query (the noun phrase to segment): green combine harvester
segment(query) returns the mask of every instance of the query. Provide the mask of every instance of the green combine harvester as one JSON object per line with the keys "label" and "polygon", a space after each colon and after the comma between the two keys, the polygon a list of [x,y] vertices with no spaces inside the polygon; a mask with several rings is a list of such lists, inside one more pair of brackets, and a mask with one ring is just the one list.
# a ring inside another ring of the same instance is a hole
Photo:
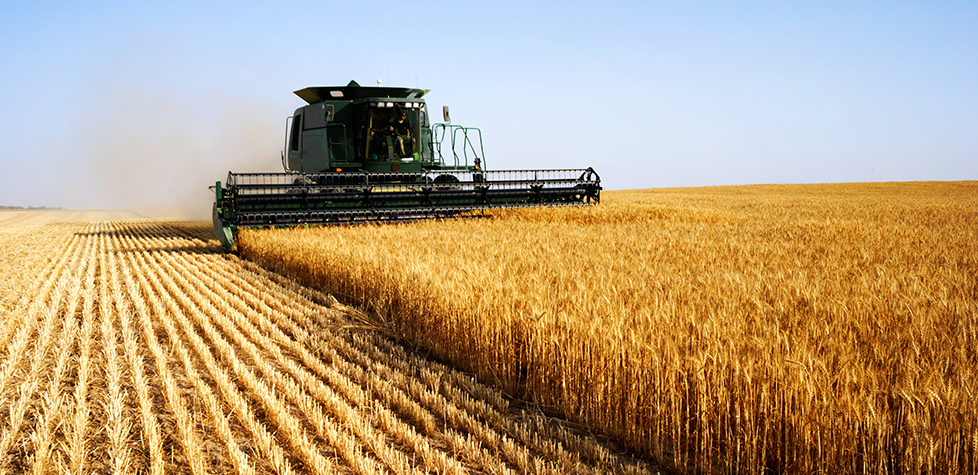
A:
{"label": "green combine harvester", "polygon": [[226,249],[233,250],[236,230],[243,227],[271,227],[408,221],[421,219],[471,216],[488,209],[521,207],[589,205],[600,202],[600,178],[593,169],[486,171],[480,129],[451,124],[447,106],[443,110],[444,123],[430,123],[423,97],[427,90],[390,87],[362,87],[353,80],[346,86],[305,88],[294,93],[308,103],[287,119],[282,173],[229,173],[225,183],[216,182],[213,221],[217,236]]}

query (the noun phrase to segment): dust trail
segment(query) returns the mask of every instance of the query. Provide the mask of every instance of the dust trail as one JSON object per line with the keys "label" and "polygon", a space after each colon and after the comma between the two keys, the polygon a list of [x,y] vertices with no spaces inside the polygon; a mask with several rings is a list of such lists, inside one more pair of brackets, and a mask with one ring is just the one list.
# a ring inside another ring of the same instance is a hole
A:
{"label": "dust trail", "polygon": [[229,98],[207,98],[201,101],[174,94],[104,94],[92,109],[87,122],[81,125],[77,153],[82,166],[72,190],[72,202],[82,207],[136,210],[144,215],[159,216],[163,215],[194,219],[209,219],[213,197],[208,187],[226,178],[228,171],[280,171],[279,151],[281,144],[280,116],[284,117],[289,112]]}

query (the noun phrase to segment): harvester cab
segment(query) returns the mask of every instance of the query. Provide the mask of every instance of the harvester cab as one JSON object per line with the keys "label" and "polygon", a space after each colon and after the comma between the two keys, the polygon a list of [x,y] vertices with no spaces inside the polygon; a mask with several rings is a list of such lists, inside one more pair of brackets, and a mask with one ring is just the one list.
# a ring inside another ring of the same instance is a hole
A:
{"label": "harvester cab", "polygon": [[492,208],[541,206],[576,206],[597,203],[600,197],[600,179],[593,169],[487,171],[480,129],[450,124],[447,107],[443,111],[445,123],[430,123],[423,89],[387,87],[362,87],[353,80],[345,86],[310,87],[294,92],[307,103],[286,120],[285,144],[282,158],[284,173],[229,173],[225,183],[215,183],[214,226],[219,239],[226,248],[233,249],[236,230],[241,227],[254,227],[343,224],[467,216]]}
{"label": "harvester cab", "polygon": [[432,146],[432,134],[423,97],[427,90],[385,87],[361,87],[354,81],[344,87],[309,87],[295,92],[309,104],[300,108],[287,121],[287,139],[284,168],[288,171],[306,173],[353,172],[383,173],[388,172],[420,172],[427,169],[440,168],[444,163],[437,163]]}

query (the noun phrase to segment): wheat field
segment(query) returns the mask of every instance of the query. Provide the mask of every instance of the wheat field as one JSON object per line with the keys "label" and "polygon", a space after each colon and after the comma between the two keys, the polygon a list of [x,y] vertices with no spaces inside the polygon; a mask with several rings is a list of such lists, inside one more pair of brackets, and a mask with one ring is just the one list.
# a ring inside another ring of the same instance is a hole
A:
{"label": "wheat field", "polygon": [[751,186],[606,192],[599,207],[502,211],[492,219],[412,223],[402,225],[243,231],[238,240],[242,256],[358,305],[402,340],[412,342],[511,395],[528,399],[608,435],[663,466],[690,473],[978,473],[978,182]]}
{"label": "wheat field", "polygon": [[615,444],[590,436],[583,427],[556,419],[543,408],[515,400],[394,340],[381,328],[324,293],[309,289],[222,251],[209,224],[146,220],[46,223],[42,215],[16,216],[16,225],[0,226],[0,437],[0,473],[263,474],[655,473],[643,461],[623,456]]}

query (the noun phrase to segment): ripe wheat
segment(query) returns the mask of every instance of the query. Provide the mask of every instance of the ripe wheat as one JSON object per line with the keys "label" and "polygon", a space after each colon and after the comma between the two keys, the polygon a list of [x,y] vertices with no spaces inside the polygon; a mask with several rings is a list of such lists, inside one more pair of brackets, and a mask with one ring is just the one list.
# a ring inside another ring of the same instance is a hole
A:
{"label": "ripe wheat", "polygon": [[[523,420],[550,420],[535,411],[529,418],[509,411],[501,394],[451,369],[406,351],[355,311],[338,304],[334,298],[221,251],[208,224],[140,220],[92,223],[29,224],[0,227],[0,420],[0,473],[296,474],[329,473],[460,474],[491,468],[501,473],[647,472],[647,464],[629,459],[599,467],[568,444],[562,423],[546,426],[527,438],[535,426]],[[565,470],[567,460],[582,462],[572,470]]]}
{"label": "ripe wheat", "polygon": [[[241,231],[238,242],[242,256],[362,306],[380,325],[512,394],[525,395],[595,428],[659,462],[684,471],[827,473],[975,473],[978,463],[978,251],[978,183],[964,182],[767,186],[609,192],[599,207],[503,211],[490,220],[441,221],[398,225]],[[472,440],[503,454],[509,468],[528,470],[527,456],[488,437],[479,439],[479,428],[446,412],[438,415],[471,435],[450,437],[451,445],[479,457]]]}

